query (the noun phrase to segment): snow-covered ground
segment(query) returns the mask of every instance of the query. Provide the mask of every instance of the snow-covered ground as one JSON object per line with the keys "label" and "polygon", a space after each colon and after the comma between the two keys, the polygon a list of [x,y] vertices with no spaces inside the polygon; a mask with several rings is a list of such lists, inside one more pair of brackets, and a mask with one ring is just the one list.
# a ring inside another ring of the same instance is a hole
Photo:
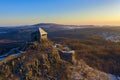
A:
{"label": "snow-covered ground", "polygon": [[114,76],[116,75],[109,74],[109,75],[111,79],[112,80],[120,80],[120,77],[118,76]]}
{"label": "snow-covered ground", "polygon": [[14,53],[10,53],[14,51],[11,51],[9,52],[4,55],[0,56],[0,61],[3,60],[9,56],[12,56],[10,55],[14,56],[25,52],[26,51],[18,51],[13,54]]}
{"label": "snow-covered ground", "polygon": [[64,29],[78,29],[85,28],[89,28],[87,27],[74,27],[70,26],[68,27],[64,27]]}
{"label": "snow-covered ground", "polygon": [[99,35],[103,37],[107,40],[109,40],[115,42],[120,42],[120,34],[113,32],[105,32]]}

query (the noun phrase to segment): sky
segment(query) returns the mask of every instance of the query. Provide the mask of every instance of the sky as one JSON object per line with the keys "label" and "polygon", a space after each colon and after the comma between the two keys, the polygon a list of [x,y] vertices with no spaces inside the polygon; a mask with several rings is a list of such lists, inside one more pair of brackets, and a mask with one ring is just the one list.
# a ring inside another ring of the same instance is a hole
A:
{"label": "sky", "polygon": [[19,25],[28,25],[40,23],[51,23],[66,24],[83,25],[120,25],[120,0],[0,0],[0,26],[4,26]]}

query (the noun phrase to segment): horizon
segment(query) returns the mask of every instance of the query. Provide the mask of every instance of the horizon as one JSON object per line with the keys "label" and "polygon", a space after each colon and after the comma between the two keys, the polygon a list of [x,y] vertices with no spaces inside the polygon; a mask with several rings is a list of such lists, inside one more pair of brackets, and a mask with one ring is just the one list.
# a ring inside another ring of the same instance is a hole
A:
{"label": "horizon", "polygon": [[88,26],[101,27],[120,27],[120,25],[97,25],[91,24],[93,25],[89,24],[66,24],[54,23],[37,23],[35,24],[31,24],[19,25],[12,25],[4,26],[0,26],[0,28],[3,27],[20,27],[29,26],[33,26],[39,24],[54,24],[59,25],[72,26],[70,25],[75,26]]}
{"label": "horizon", "polygon": [[41,23],[52,23],[70,25],[95,25],[102,26],[106,25],[113,26],[120,26],[120,4],[119,6],[120,0],[90,0],[59,0],[61,1],[55,0],[34,0],[10,0],[1,0],[0,6],[0,10],[1,14],[0,15],[0,26],[16,26],[31,25]]}

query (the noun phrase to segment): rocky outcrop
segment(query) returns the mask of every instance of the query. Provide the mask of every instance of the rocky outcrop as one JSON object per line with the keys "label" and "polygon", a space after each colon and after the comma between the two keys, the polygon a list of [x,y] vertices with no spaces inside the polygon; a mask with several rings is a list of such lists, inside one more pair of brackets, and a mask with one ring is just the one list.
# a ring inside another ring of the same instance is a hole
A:
{"label": "rocky outcrop", "polygon": [[54,80],[57,79],[57,76],[60,76],[59,72],[62,72],[63,68],[61,65],[62,64],[62,60],[61,60],[57,51],[58,50],[56,50],[52,47],[52,43],[48,40],[44,41],[41,42],[43,43],[36,42],[32,45],[30,45],[28,49],[27,48],[26,52],[16,56],[17,57],[11,57],[11,59],[7,60],[6,59],[1,62],[0,65],[0,80],[11,80],[9,79],[18,80],[46,80],[44,79],[48,80],[50,79]]}

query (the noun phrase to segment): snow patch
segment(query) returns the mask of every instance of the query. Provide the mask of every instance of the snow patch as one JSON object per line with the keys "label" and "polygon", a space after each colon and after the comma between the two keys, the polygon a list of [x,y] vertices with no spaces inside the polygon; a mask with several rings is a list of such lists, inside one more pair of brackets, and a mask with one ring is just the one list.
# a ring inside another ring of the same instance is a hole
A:
{"label": "snow patch", "polygon": [[120,80],[120,77],[115,75],[109,74],[111,80]]}

